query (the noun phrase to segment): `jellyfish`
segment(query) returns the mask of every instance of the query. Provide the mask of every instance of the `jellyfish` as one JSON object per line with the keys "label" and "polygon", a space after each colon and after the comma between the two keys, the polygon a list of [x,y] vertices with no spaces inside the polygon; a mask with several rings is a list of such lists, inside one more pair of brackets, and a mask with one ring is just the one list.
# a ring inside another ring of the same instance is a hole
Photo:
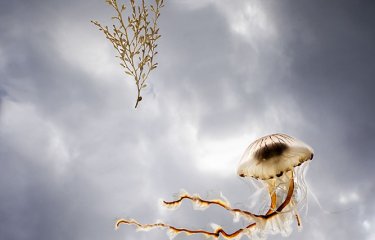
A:
{"label": "jellyfish", "polygon": [[221,236],[227,239],[239,239],[245,235],[250,239],[264,239],[270,234],[280,234],[287,237],[292,231],[292,224],[295,220],[297,226],[301,228],[301,218],[298,212],[306,203],[306,199],[307,190],[305,180],[306,167],[309,161],[313,159],[314,153],[312,148],[305,143],[295,138],[285,134],[272,134],[260,138],[251,143],[244,153],[237,168],[237,175],[242,178],[259,183],[267,191],[269,198],[269,204],[263,213],[253,213],[249,211],[238,208],[232,207],[229,201],[224,197],[209,200],[201,198],[198,194],[190,194],[184,191],[179,194],[175,200],[171,201],[161,201],[164,206],[171,209],[176,209],[185,200],[191,201],[194,205],[195,209],[199,209],[203,210],[212,205],[218,206],[233,214],[235,220],[242,218],[248,222],[245,226],[233,232],[226,232],[223,227],[212,223],[213,231],[198,229],[192,229],[174,226],[163,222],[159,222],[151,224],[142,224],[133,219],[119,219],[116,223],[116,228],[123,224],[134,225],[140,230],[147,231],[156,228],[165,228],[171,240],[176,234],[184,233],[188,235],[195,234],[201,234],[207,237],[219,238]]}

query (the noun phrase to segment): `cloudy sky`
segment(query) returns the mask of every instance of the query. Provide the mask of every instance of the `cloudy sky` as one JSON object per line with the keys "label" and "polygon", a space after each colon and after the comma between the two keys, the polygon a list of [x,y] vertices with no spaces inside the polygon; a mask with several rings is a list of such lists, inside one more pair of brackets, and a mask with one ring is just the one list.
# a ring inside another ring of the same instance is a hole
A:
{"label": "cloudy sky", "polygon": [[[314,148],[316,154],[307,174],[307,180],[320,205],[309,195],[309,211],[302,216],[303,230],[293,232],[289,239],[375,239],[375,208],[372,202],[375,196],[374,155],[375,113],[374,108],[375,44],[375,5],[373,1],[271,0],[168,0],[162,12],[160,22],[159,67],[151,74],[139,108],[135,110],[136,89],[133,81],[123,74],[111,45],[89,20],[94,19],[109,25],[112,11],[102,0],[16,0],[10,1],[0,0],[0,238],[12,240],[35,239],[119,240],[166,239],[165,231],[135,232],[134,228],[123,226],[116,232],[113,223],[120,217],[131,217],[147,224],[159,219],[178,226],[209,229],[209,222],[218,223],[229,231],[241,226],[233,223],[230,215],[216,208],[196,212],[188,202],[176,211],[166,211],[158,206],[159,198],[170,199],[181,189],[207,196],[214,196],[221,192],[235,205],[246,205],[254,191],[249,184],[236,177],[235,170],[243,151],[256,138],[270,133],[283,132],[303,140]],[[204,239],[200,236],[188,237],[180,235],[175,239]]]}

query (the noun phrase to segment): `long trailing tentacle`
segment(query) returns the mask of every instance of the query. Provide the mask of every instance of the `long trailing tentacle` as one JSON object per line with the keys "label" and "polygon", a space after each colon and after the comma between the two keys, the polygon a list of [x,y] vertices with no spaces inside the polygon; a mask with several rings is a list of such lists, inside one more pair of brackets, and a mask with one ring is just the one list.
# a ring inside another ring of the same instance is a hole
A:
{"label": "long trailing tentacle", "polygon": [[169,235],[174,236],[180,233],[185,233],[189,235],[192,234],[202,234],[207,237],[213,237],[217,238],[221,235],[228,239],[236,238],[237,237],[245,231],[250,229],[256,225],[255,223],[250,224],[244,228],[239,229],[236,231],[232,233],[228,233],[220,227],[216,228],[215,232],[211,232],[204,230],[198,229],[200,230],[194,230],[183,228],[179,228],[160,222],[161,223],[147,224],[142,224],[134,220],[129,220],[121,219],[116,222],[116,228],[117,228],[122,224],[127,224],[134,225],[140,230],[146,231],[150,230],[154,228],[167,228],[169,232]]}
{"label": "long trailing tentacle", "polygon": [[210,205],[216,205],[221,207],[233,213],[234,214],[239,214],[247,218],[250,218],[259,217],[260,215],[253,214],[253,213],[236,208],[232,208],[229,203],[226,202],[219,199],[207,200],[205,200],[201,198],[197,195],[190,195],[186,193],[181,194],[178,199],[174,201],[163,201],[164,206],[168,208],[174,208],[179,206],[182,202],[185,199],[193,201],[198,207],[203,208],[207,207]]}
{"label": "long trailing tentacle", "polygon": [[[116,222],[116,228],[119,228],[120,224],[135,225],[139,231],[140,230],[148,231],[154,228],[168,228],[170,237],[180,233],[193,234],[202,234],[207,237],[213,237],[218,238],[220,234],[224,237],[228,239],[232,239],[237,237],[246,231],[256,226],[256,223],[252,223],[248,225],[244,228],[241,228],[236,231],[232,233],[228,233],[224,231],[221,227],[217,227],[215,231],[211,232],[204,230],[193,230],[185,228],[178,228],[171,225],[160,222],[161,223],[147,224],[142,224],[132,219],[128,220],[124,219],[121,219]],[[209,206],[210,205],[216,205],[220,206],[229,211],[238,214],[243,214],[254,219],[254,217],[266,220],[281,213],[281,212],[291,201],[294,190],[294,180],[292,175],[289,184],[288,192],[286,197],[282,204],[275,210],[264,215],[253,214],[249,212],[238,209],[231,208],[228,204],[223,201],[219,200],[204,200],[196,196],[191,196],[187,194],[183,195],[179,199],[175,201],[169,202],[164,201],[164,204],[172,206],[177,206],[185,199],[189,199],[203,205]]]}

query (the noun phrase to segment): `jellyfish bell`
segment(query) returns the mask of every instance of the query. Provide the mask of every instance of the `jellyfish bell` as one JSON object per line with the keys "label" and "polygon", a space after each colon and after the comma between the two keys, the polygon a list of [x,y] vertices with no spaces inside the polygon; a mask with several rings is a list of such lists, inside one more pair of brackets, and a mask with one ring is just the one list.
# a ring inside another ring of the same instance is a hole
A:
{"label": "jellyfish bell", "polygon": [[262,182],[265,188],[268,190],[270,198],[270,206],[265,215],[270,217],[266,219],[258,218],[257,227],[263,228],[263,232],[274,234],[280,233],[285,236],[291,233],[291,224],[295,218],[298,226],[302,226],[297,210],[305,205],[307,192],[304,178],[306,165],[308,161],[313,159],[314,153],[312,148],[305,143],[295,138],[285,134],[272,134],[260,138],[251,143],[244,153],[237,170],[237,174],[241,177],[249,179],[255,179]]}
{"label": "jellyfish bell", "polygon": [[285,134],[273,134],[258,139],[251,144],[244,153],[237,170],[238,175],[242,177],[251,177],[257,179],[266,180],[276,178],[282,176],[285,172],[293,170],[293,168],[299,166],[303,163],[309,160],[312,160],[314,152],[312,148],[303,142]]}

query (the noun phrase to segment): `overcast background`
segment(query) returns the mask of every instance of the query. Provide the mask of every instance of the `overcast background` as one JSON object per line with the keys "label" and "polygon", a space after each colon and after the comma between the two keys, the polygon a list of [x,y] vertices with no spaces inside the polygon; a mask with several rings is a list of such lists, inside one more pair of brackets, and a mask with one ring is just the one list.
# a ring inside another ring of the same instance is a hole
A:
{"label": "overcast background", "polygon": [[[171,200],[180,189],[210,197],[222,192],[236,206],[246,205],[254,189],[236,176],[235,171],[238,162],[247,145],[258,137],[275,132],[287,133],[306,142],[314,148],[316,154],[307,174],[309,185],[321,203],[321,207],[310,197],[308,214],[302,216],[303,232],[294,231],[289,239],[375,239],[375,178],[374,174],[375,94],[375,5],[374,1],[274,0],[167,0],[160,19],[159,66],[151,75],[140,106],[135,110],[136,89],[133,81],[124,75],[110,43],[91,23],[91,18],[110,25],[111,9],[101,0],[14,0],[10,1],[0,0],[0,240],[40,239],[115,240],[166,239],[165,230],[136,233],[133,227],[122,226],[118,231],[113,230],[116,219],[129,216],[147,224],[159,219],[178,226],[209,229],[209,223],[214,222],[231,231],[244,223],[233,224],[231,215],[215,207],[202,212],[193,211],[191,204],[185,203],[176,211],[165,211],[157,205],[160,198]],[[205,239],[201,236],[187,237],[182,234],[175,239]]]}

